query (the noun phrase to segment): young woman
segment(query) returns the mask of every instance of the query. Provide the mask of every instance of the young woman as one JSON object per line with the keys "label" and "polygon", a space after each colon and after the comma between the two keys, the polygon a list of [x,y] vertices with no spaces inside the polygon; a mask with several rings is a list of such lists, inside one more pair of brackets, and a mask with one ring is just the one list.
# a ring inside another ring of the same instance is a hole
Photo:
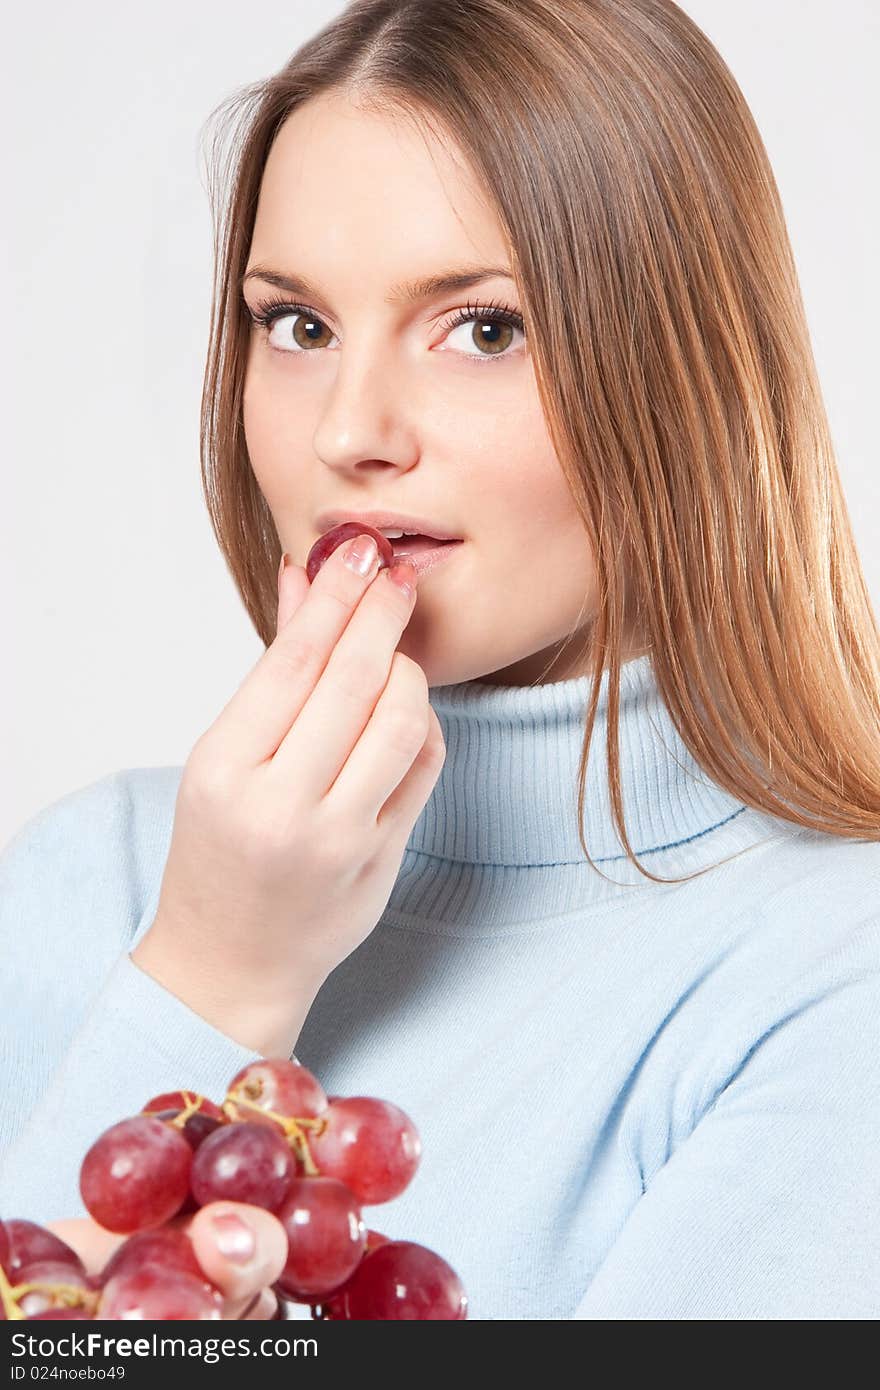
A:
{"label": "young woman", "polygon": [[[190,1086],[218,1100],[239,1067],[259,1056],[296,1056],[331,1093],[378,1095],[403,1107],[420,1130],[424,1154],[414,1182],[368,1224],[438,1250],[463,1279],[471,1318],[848,1318],[880,1315],[880,1240],[869,1219],[880,1203],[880,642],[845,507],[777,188],[744,97],[711,43],[671,0],[356,0],[241,102],[228,199],[217,220],[217,280],[203,412],[203,481],[217,539],[266,651],[180,768],[127,769],[70,794],[29,821],[4,852],[0,893],[4,1051],[2,1213],[51,1223],[96,1261],[108,1238],[84,1216],[76,1181],[84,1152],[101,1130],[165,1090]],[[239,1206],[254,1252],[236,1266],[213,1241],[210,1207],[195,1219],[200,1257],[227,1292],[227,1316],[272,1316],[283,1234],[270,1213]],[[417,559],[413,594],[340,547],[308,585],[305,558],[322,532],[343,519],[449,539],[432,568]]]}

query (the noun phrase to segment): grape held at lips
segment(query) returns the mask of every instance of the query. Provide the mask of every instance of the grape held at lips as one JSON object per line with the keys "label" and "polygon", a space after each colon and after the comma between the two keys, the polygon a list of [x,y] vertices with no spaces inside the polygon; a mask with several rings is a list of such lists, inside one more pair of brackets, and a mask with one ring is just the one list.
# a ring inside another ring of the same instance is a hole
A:
{"label": "grape held at lips", "polygon": [[395,563],[394,549],[390,541],[379,531],[365,523],[348,522],[338,524],[322,534],[310,549],[306,563],[307,580],[312,583],[319,570],[337,548],[345,542],[361,534],[371,535],[376,542],[378,550],[379,569],[392,568]]}
{"label": "grape held at lips", "polygon": [[327,1096],[309,1069],[288,1059],[260,1059],[237,1072],[220,1107],[194,1091],[176,1091],[152,1098],[138,1115],[120,1120],[101,1134],[83,1158],[79,1188],[87,1211],[102,1228],[125,1236],[99,1273],[88,1273],[77,1253],[62,1239],[31,1220],[0,1219],[0,1319],[205,1320],[223,1317],[223,1299],[202,1269],[181,1220],[208,1203],[221,1200],[253,1204],[273,1212],[289,1238],[286,1263],[273,1288],[279,1299],[309,1305],[313,1319],[465,1319],[469,1299],[454,1269],[434,1251],[410,1240],[394,1240],[365,1226],[361,1207],[389,1202],[406,1188],[418,1168],[422,1145],[412,1120],[393,1103],[366,1096]]}

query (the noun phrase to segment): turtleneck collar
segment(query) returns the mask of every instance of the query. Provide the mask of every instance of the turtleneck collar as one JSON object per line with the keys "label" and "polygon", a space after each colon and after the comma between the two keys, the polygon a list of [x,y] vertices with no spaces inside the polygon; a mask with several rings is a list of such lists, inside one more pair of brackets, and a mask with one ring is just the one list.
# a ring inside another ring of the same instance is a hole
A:
{"label": "turtleneck collar", "polygon": [[[574,905],[618,891],[592,869],[579,842],[577,818],[577,777],[592,676],[535,686],[497,686],[479,681],[430,688],[429,698],[441,724],[447,749],[444,767],[407,843],[408,865],[389,908],[403,910],[414,875],[442,877],[461,883],[468,865],[475,870],[534,869],[547,885],[552,877],[569,885],[555,896],[559,905]],[[623,808],[632,846],[650,873],[666,877],[693,872],[772,834],[771,819],[749,808],[709,779],[679,736],[655,682],[648,654],[626,662],[621,668],[619,728]],[[607,779],[606,740],[609,672],[602,675],[585,789],[584,834],[590,854],[605,874],[623,886],[652,884],[629,863],[613,823]]]}

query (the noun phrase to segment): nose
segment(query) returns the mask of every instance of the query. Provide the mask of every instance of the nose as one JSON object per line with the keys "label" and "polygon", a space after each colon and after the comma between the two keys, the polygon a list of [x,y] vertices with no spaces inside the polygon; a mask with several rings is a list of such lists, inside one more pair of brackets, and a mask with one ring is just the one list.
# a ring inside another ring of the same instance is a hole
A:
{"label": "nose", "polygon": [[313,440],[314,453],[330,468],[344,471],[411,467],[417,456],[415,433],[407,419],[407,384],[399,364],[387,349],[383,351],[374,341],[363,340],[360,345],[337,350],[334,378],[327,388]]}

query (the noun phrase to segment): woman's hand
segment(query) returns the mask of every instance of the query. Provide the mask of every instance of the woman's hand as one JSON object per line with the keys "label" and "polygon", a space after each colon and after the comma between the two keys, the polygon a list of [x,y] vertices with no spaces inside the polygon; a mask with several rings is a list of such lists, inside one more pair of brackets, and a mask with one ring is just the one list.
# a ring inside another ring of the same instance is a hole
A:
{"label": "woman's hand", "polygon": [[[288,1239],[280,1222],[268,1211],[253,1205],[223,1201],[207,1204],[189,1216],[176,1218],[169,1224],[188,1233],[198,1260],[207,1278],[224,1296],[223,1318],[243,1320],[273,1319],[278,1311],[278,1300],[271,1286],[279,1277],[287,1259]],[[128,1237],[107,1231],[89,1218],[72,1218],[42,1224],[72,1247],[82,1260],[88,1274],[99,1274],[111,1256]],[[213,1218],[231,1213],[242,1219],[254,1235],[254,1254],[243,1263],[222,1254],[219,1244],[223,1234],[213,1224]]]}
{"label": "woman's hand", "polygon": [[[309,585],[304,568],[290,564],[281,579],[277,636],[188,757],[179,786],[171,840],[155,920],[131,954],[132,960],[218,1028],[263,1055],[291,1055],[307,1013],[325,978],[372,932],[389,900],[409,835],[440,773],[446,750],[421,666],[395,649],[416,604],[376,563],[365,577],[345,564],[348,541],[334,551]],[[411,564],[393,568],[415,579]]]}

